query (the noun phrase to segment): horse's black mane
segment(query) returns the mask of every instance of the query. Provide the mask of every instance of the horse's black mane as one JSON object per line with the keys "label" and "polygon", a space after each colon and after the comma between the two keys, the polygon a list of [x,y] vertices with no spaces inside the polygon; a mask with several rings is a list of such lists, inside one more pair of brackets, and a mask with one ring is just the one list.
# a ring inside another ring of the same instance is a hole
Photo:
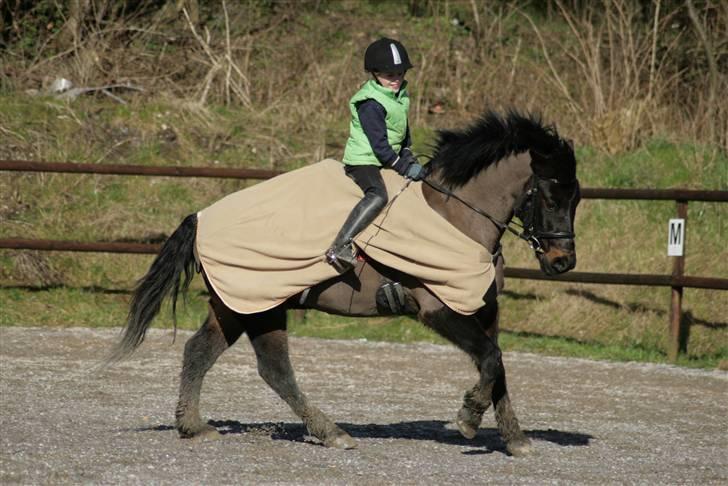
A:
{"label": "horse's black mane", "polygon": [[445,130],[438,131],[438,139],[431,163],[433,169],[438,170],[443,182],[452,187],[462,186],[484,169],[494,163],[511,155],[530,150],[532,155],[543,161],[552,161],[548,176],[563,179],[573,180],[575,172],[575,161],[573,151],[569,143],[560,138],[554,125],[544,125],[539,114],[522,114],[515,110],[510,110],[504,115],[489,110],[467,129],[457,131]]}

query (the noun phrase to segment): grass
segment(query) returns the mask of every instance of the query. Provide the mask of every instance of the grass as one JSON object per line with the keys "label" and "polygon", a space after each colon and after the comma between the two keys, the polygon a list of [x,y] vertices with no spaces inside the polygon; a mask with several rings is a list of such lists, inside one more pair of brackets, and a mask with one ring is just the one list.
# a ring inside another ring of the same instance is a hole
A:
{"label": "grass", "polygon": [[[308,311],[303,322],[293,320],[289,329],[292,335],[332,339],[357,339],[405,343],[412,342],[426,342],[438,344],[448,344],[445,340],[413,319],[404,317],[360,319],[332,316],[314,311]],[[606,345],[595,342],[586,342],[571,338],[545,335],[534,333],[503,330],[500,335],[499,343],[503,350],[536,353],[545,355],[621,361],[664,363],[668,362],[665,354],[653,348],[621,345]],[[681,356],[676,363],[681,366],[700,368],[714,368],[728,364],[720,362],[725,359],[727,349],[717,355],[700,357]]]}

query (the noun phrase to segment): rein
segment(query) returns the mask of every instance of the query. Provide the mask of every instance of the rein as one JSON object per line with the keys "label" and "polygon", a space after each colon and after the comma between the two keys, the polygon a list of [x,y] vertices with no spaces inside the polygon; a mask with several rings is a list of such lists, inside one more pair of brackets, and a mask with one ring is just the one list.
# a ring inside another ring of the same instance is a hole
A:
{"label": "rein", "polygon": [[529,207],[527,213],[521,218],[524,223],[523,225],[513,221],[505,223],[497,219],[486,212],[461,198],[451,190],[434,182],[431,181],[426,177],[421,180],[435,190],[447,196],[455,199],[473,211],[491,221],[502,233],[507,230],[519,238],[527,242],[532,249],[537,253],[542,253],[544,252],[540,239],[574,238],[574,232],[548,232],[535,229],[534,225],[535,207],[535,199],[538,189],[535,179],[544,179],[535,174],[531,178],[530,187],[526,192],[524,198],[515,211],[516,214],[524,214],[522,208],[525,206]]}

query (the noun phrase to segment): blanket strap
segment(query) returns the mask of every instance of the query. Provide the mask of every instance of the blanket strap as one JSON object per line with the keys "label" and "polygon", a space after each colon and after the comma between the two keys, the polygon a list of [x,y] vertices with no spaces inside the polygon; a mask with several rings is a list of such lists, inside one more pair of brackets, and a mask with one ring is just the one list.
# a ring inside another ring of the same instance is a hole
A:
{"label": "blanket strap", "polygon": [[299,299],[299,305],[304,305],[305,302],[310,292],[311,288],[309,287],[310,288],[306,288],[302,293]]}

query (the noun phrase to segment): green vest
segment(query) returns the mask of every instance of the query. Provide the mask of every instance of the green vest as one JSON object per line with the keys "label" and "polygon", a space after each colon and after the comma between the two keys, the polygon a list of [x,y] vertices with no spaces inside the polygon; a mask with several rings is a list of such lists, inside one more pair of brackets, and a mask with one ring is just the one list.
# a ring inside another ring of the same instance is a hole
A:
{"label": "green vest", "polygon": [[361,125],[357,111],[357,104],[368,99],[374,99],[383,106],[386,111],[385,121],[388,141],[395,153],[399,153],[407,131],[407,118],[410,100],[406,90],[406,81],[397,93],[380,85],[374,80],[369,80],[362,87],[351,99],[349,103],[351,113],[350,134],[344,151],[343,163],[349,165],[382,165],[376,157],[366,136]]}

